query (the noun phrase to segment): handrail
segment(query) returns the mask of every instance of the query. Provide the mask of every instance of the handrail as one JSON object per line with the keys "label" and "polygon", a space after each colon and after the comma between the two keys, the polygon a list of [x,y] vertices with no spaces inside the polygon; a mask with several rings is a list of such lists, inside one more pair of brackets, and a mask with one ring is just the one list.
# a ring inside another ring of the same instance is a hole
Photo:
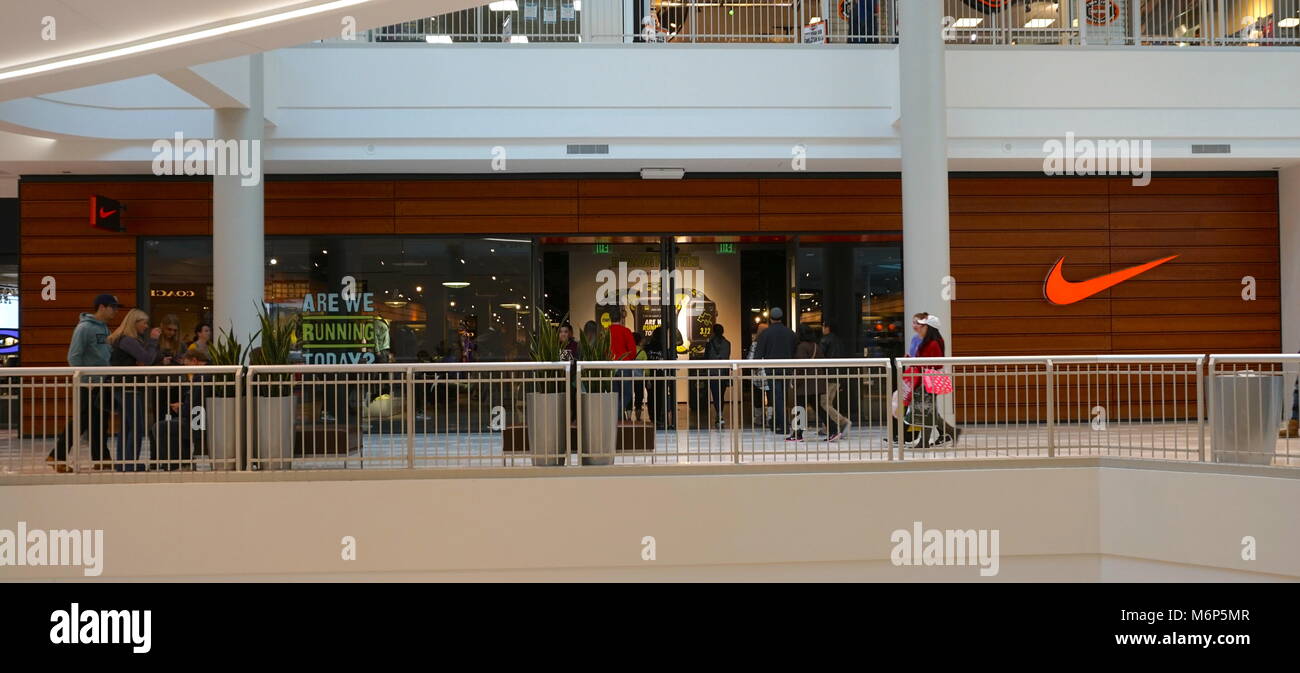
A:
{"label": "handrail", "polygon": [[[664,360],[213,366],[12,368],[0,382],[13,432],[0,438],[0,472],[23,474],[50,469],[44,458],[67,423],[74,438],[86,431],[120,448],[124,423],[136,448],[126,455],[86,456],[84,447],[59,460],[74,469],[173,469],[182,463],[193,470],[302,469],[498,465],[562,466],[573,445],[584,464],[740,463],[905,460],[951,457],[997,457],[1101,455],[1300,466],[1300,444],[1292,439],[1270,449],[1281,381],[1292,386],[1300,354],[1236,354],[1122,354],[907,358]],[[208,450],[177,458],[169,439],[161,443],[162,459],[153,453],[154,426],[168,407],[196,433],[193,443]],[[920,380],[948,377],[938,391],[915,386],[910,367],[935,367]],[[643,393],[652,417],[668,408],[669,418],[637,419],[627,405]],[[1237,379],[1231,365],[1269,363],[1260,376]],[[930,427],[939,448],[911,444],[915,427]],[[913,404],[932,405],[937,416],[903,417]],[[118,421],[108,426],[95,415],[113,414]],[[852,432],[833,431],[828,419]],[[140,437],[152,431],[143,449]]]}

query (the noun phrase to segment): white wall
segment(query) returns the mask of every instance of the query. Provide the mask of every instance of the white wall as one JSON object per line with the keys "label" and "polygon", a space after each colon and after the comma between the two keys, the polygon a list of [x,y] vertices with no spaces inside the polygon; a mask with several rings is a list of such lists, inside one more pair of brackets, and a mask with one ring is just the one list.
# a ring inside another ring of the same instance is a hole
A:
{"label": "white wall", "polygon": [[[701,45],[395,45],[325,44],[276,51],[273,99],[279,102],[264,150],[271,172],[489,172],[492,146],[507,147],[513,171],[634,171],[648,162],[672,160],[691,170],[788,170],[792,145],[808,147],[808,170],[898,170],[896,49],[887,46]],[[1300,87],[1285,86],[1294,78],[1294,48],[1002,48],[951,47],[948,51],[949,146],[955,168],[996,170],[1041,167],[1043,140],[1065,135],[1152,139],[1158,170],[1264,169],[1300,163]],[[161,105],[170,97],[137,92],[128,100],[110,94],[121,84],[68,92],[47,99],[0,102],[0,128],[35,133],[117,138],[115,146],[67,138],[49,152],[4,152],[0,170],[35,172],[53,161],[120,161],[129,156],[147,170],[151,141],[179,131],[202,135],[204,110]],[[608,157],[567,158],[563,146],[570,142],[609,142]],[[1190,143],[1232,143],[1232,155],[1190,156]],[[131,82],[166,87],[159,77]],[[134,109],[137,100],[154,100],[149,110]]]}
{"label": "white wall", "polygon": [[[774,473],[761,468],[737,473],[706,469],[660,470],[582,469],[583,477],[564,469],[447,473],[417,480],[390,473],[368,481],[10,485],[0,489],[0,527],[104,529],[105,570],[101,578],[498,579],[736,579],[981,580],[975,567],[896,567],[889,562],[892,532],[921,521],[926,528],[998,529],[1001,572],[990,581],[1127,579],[1155,574],[1168,579],[1300,579],[1300,536],[1294,535],[1294,512],[1300,508],[1300,479],[1187,472],[1142,463],[1139,469],[1106,467],[1095,459],[984,464],[978,469],[911,468],[897,465],[847,466],[841,471]],[[0,567],[0,579],[79,578],[77,568]],[[1257,562],[1240,560],[1241,536],[1255,535],[1260,551]],[[342,537],[356,537],[357,560],[340,559]],[[642,560],[644,536],[656,539],[656,559]]]}

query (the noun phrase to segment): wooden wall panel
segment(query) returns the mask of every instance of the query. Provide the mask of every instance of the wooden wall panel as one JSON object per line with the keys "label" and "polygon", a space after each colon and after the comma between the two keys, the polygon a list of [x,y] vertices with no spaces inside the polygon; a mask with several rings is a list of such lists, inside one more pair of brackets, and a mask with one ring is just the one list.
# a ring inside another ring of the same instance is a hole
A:
{"label": "wooden wall panel", "polygon": [[[952,329],[957,354],[1129,352],[1141,346],[1196,350],[1273,349],[1280,347],[1277,182],[1271,177],[1155,177],[1147,187],[1133,186],[1130,179],[954,176],[951,180],[951,269],[958,282]],[[640,179],[632,178],[267,180],[267,235],[586,234],[648,233],[901,231],[901,183],[898,177]],[[211,184],[204,180],[107,180],[96,182],[24,182],[21,191],[24,364],[62,364],[65,350],[59,344],[93,294],[107,290],[134,304],[137,236],[210,235]],[[1170,254],[1180,257],[1082,303],[1053,307],[1041,297],[1045,273],[1059,257],[1067,257],[1066,278],[1082,280]],[[90,229],[85,212],[91,194],[102,194],[127,202],[127,234]],[[47,274],[59,278],[58,301],[40,301],[40,279]],[[1241,278],[1256,278],[1256,301],[1241,300]]]}
{"label": "wooden wall panel", "polygon": [[[21,360],[25,366],[65,366],[69,338],[82,312],[89,310],[96,294],[113,293],[126,305],[136,304],[136,242],[138,235],[210,234],[211,184],[205,181],[130,181],[109,179],[97,182],[21,182],[20,234]],[[90,227],[89,198],[96,193],[126,202],[124,221],[129,230],[125,233],[107,232]],[[44,300],[42,279],[53,276],[57,289],[52,301]]]}
{"label": "wooden wall panel", "polygon": [[[1276,351],[1280,346],[1280,314],[1276,179],[1255,177],[1157,177],[1145,188],[1119,178],[952,178],[951,270],[957,281],[957,300],[952,307],[955,354],[970,355],[1046,352],[1031,346],[1047,346],[1058,353],[1231,352],[1237,349]],[[1071,281],[1083,280],[1170,255],[1178,258],[1080,303],[1054,307],[1042,296],[1042,283],[1055,260],[1065,256],[1064,276]],[[1242,300],[1242,277],[1250,275],[1257,280],[1255,301]]]}

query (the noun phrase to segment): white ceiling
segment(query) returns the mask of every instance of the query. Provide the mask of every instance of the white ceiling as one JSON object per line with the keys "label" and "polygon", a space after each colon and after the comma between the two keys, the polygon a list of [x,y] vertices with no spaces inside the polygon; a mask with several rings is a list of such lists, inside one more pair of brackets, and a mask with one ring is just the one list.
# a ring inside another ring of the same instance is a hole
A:
{"label": "white ceiling", "polygon": [[[229,24],[294,9],[327,5],[340,0],[0,0],[0,73],[51,61],[94,53]],[[0,80],[0,101],[83,87],[276,49],[340,35],[345,15],[355,18],[357,31],[486,4],[486,0],[361,0],[360,3],[305,17],[174,46],[38,74]],[[45,40],[44,17],[54,18],[54,40]]]}

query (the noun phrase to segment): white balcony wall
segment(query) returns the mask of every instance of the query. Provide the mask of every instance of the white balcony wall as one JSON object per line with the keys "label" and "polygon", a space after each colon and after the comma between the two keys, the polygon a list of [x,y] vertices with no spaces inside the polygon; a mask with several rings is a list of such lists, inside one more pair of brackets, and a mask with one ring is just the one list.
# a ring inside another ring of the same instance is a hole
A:
{"label": "white balcony wall", "polygon": [[[671,161],[690,170],[787,170],[794,144],[807,146],[809,170],[898,170],[896,49],[886,45],[782,45],[526,44],[512,45],[324,44],[276,51],[274,128],[268,130],[264,152],[270,172],[489,172],[492,146],[506,146],[515,171],[631,171],[650,162]],[[1300,163],[1300,87],[1291,86],[1296,51],[1286,48],[1026,48],[952,47],[948,51],[949,150],[956,170],[1031,170],[1042,162],[1042,141],[1072,132],[1082,137],[1151,139],[1158,169],[1266,169]],[[139,78],[124,97],[122,85],[104,85],[38,98],[0,103],[0,130],[59,138],[36,156],[0,136],[0,171],[39,172],[58,162],[114,162],[105,172],[148,169],[151,142],[178,132],[201,136],[211,112],[176,103],[176,92],[161,78]],[[609,143],[609,156],[566,157],[566,143]],[[1230,143],[1231,155],[1191,156],[1191,143]]]}

